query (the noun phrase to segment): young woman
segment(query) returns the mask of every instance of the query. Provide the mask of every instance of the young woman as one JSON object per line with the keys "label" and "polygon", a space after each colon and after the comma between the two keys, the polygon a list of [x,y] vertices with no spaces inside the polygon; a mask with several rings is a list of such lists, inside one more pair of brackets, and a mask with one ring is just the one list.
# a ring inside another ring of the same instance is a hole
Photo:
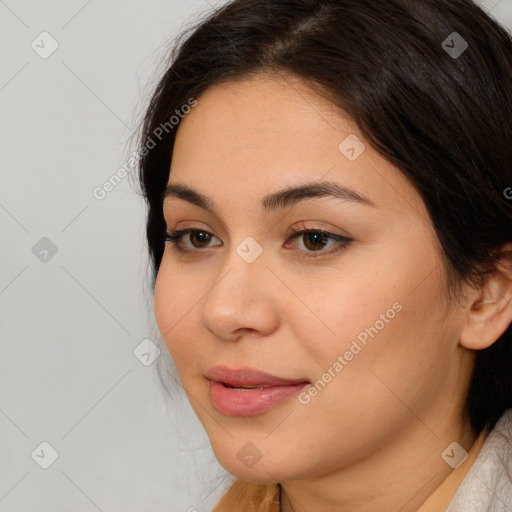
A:
{"label": "young woman", "polygon": [[152,265],[155,314],[161,335],[175,363],[181,383],[222,467],[236,477],[214,511],[409,512],[512,511],[512,83],[512,40],[507,31],[469,0],[237,0],[216,10],[182,37],[150,102],[141,132],[140,181],[148,205],[147,238]]}

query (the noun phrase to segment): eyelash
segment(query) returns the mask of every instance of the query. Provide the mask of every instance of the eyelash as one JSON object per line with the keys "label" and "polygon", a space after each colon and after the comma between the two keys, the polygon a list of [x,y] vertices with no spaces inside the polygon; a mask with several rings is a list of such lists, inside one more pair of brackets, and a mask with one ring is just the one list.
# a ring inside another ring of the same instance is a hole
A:
{"label": "eyelash", "polygon": [[[347,247],[354,240],[322,229],[300,229],[290,228],[286,234],[288,240],[291,239],[297,238],[301,235],[310,234],[321,234],[326,236],[327,238],[338,242],[338,246],[333,249],[326,251],[321,250],[313,251],[300,251],[302,252],[311,253],[307,256],[299,256],[309,258],[323,257],[335,253]],[[202,229],[187,228],[182,230],[177,230],[166,233],[165,241],[171,244],[172,249],[184,254],[201,251],[203,249],[184,249],[182,245],[182,239],[186,234],[199,232],[214,236],[214,235],[206,230]]]}

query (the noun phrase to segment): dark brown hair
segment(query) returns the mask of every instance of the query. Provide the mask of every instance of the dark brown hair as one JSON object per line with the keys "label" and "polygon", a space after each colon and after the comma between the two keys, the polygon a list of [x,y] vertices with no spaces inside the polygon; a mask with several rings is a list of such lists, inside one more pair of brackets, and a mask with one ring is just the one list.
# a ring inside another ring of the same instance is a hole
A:
{"label": "dark brown hair", "polygon": [[[371,145],[401,171],[420,194],[428,210],[441,245],[452,290],[464,282],[480,285],[489,273],[495,271],[499,248],[512,239],[512,202],[504,192],[512,183],[512,38],[508,32],[470,0],[235,0],[214,11],[183,34],[171,51],[168,67],[153,93],[140,132],[141,145],[152,139],[155,147],[140,153],[140,183],[148,208],[146,233],[153,272],[153,289],[164,249],[166,228],[162,208],[162,193],[168,181],[177,125],[158,131],[176,111],[214,85],[263,73],[283,74],[301,79],[348,114]],[[512,407],[512,326],[489,348],[478,351],[465,411],[476,431],[493,427],[505,409]]]}

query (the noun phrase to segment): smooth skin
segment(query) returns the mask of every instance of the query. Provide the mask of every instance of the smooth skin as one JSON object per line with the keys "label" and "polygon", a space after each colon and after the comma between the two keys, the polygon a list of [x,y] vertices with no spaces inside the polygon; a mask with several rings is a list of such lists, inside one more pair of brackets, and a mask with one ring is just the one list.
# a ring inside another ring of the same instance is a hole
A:
{"label": "smooth skin", "polygon": [[[185,234],[181,240],[184,254],[167,242],[155,287],[154,302],[158,327],[176,365],[182,385],[209,438],[216,457],[226,470],[239,478],[256,483],[282,483],[283,511],[414,512],[453,469],[440,457],[444,449],[455,440],[468,452],[477,436],[463,416],[463,406],[469,386],[476,351],[495,342],[512,320],[512,280],[495,275],[480,289],[464,285],[461,301],[449,301],[442,252],[422,199],[402,174],[369,145],[354,162],[337,148],[350,133],[365,142],[354,123],[304,83],[291,77],[263,75],[251,79],[227,82],[208,89],[178,128],[168,184],[183,184],[209,197],[217,209],[214,214],[181,198],[167,196],[163,208],[168,230],[194,228],[212,235]],[[403,307],[307,405],[294,397],[257,416],[226,416],[214,408],[204,371],[215,365],[258,368],[283,378],[316,381],[346,352],[357,335],[374,324],[396,301]],[[259,201],[269,193],[314,181],[333,181],[371,200],[374,206],[332,197],[308,198],[292,206],[265,214]],[[323,229],[353,240],[346,245],[327,238],[323,245],[309,235],[287,236],[288,229]],[[264,250],[252,264],[245,261],[235,250],[250,235]],[[261,459],[251,468],[243,464],[236,453],[249,441],[261,452]]]}

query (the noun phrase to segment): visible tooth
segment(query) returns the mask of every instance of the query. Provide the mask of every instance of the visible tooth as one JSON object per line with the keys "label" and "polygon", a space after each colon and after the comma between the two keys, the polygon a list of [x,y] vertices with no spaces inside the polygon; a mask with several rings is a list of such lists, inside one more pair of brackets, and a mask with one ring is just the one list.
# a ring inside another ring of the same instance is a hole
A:
{"label": "visible tooth", "polygon": [[265,387],[255,386],[233,386],[226,383],[224,383],[225,386],[231,389],[241,390],[254,389],[265,389]]}

